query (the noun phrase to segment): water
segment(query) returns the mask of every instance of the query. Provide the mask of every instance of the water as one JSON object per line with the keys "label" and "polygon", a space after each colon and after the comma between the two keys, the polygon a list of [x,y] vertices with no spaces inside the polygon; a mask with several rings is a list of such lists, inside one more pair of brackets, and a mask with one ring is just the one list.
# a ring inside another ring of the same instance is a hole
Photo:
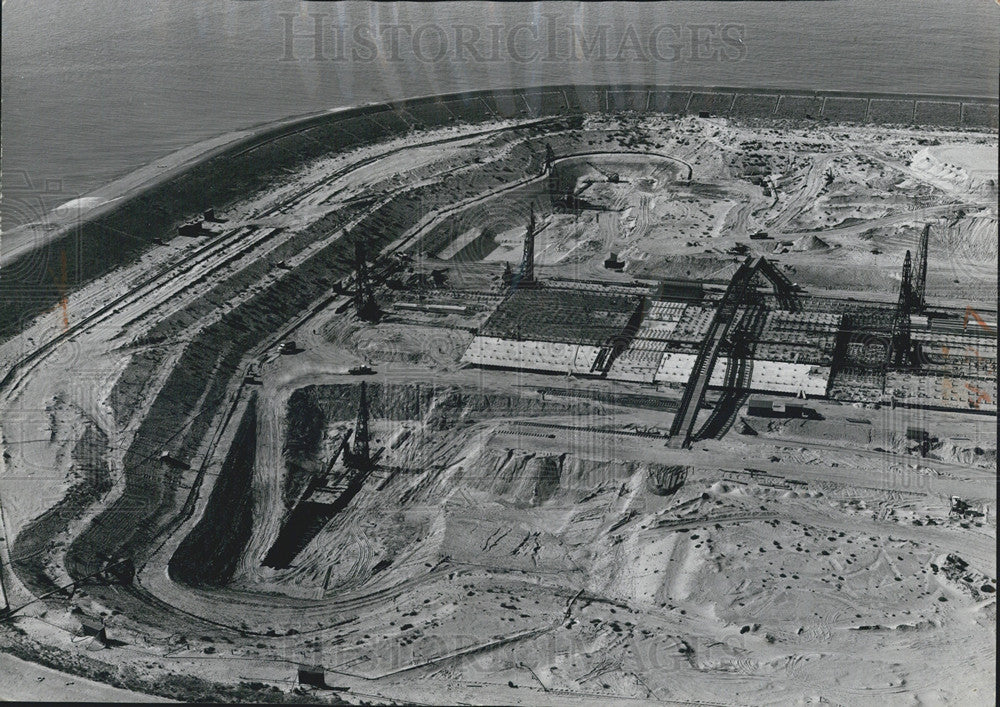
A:
{"label": "water", "polygon": [[[992,0],[835,0],[828,2],[688,2],[616,5],[601,3],[458,3],[422,4],[304,3],[281,0],[175,3],[116,0],[9,0],[3,5],[3,191],[29,189],[50,207],[93,189],[177,149],[218,134],[291,115],[371,101],[462,90],[574,82],[636,82],[996,96],[1000,34],[997,3]],[[424,28],[419,57],[403,34],[397,62],[383,42],[374,60],[351,59],[350,46],[345,60],[337,60],[333,26],[370,27],[386,32],[393,23]],[[691,24],[707,24],[711,43],[702,54],[721,48],[731,57],[742,47],[746,54],[739,60],[670,58],[671,29],[659,34],[660,60],[649,55],[648,34],[665,23],[681,26],[680,52],[690,54]],[[507,39],[514,35],[514,52],[546,51],[549,22],[560,32],[557,61],[491,61],[490,23],[499,25],[501,58],[506,59]],[[583,27],[585,45],[601,23],[607,25],[609,52],[586,62],[566,60],[568,24]],[[322,13],[327,60],[315,61],[312,39],[295,39],[287,62],[286,21],[300,34],[314,27],[305,13]],[[482,40],[472,45],[484,59],[455,61],[455,26],[465,24],[481,32]],[[4,231],[33,216],[23,210],[4,210]],[[614,56],[631,28],[645,45]],[[448,54],[435,62],[437,27],[445,32]],[[743,40],[723,45],[719,35],[728,23],[730,35]],[[531,42],[530,27],[540,28],[540,40]]]}

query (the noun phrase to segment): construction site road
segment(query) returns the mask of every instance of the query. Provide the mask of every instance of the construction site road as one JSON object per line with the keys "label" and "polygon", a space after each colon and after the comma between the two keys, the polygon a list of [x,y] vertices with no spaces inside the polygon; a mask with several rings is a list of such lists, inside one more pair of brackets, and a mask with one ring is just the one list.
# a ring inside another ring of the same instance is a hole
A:
{"label": "construction site road", "polygon": [[[807,473],[800,465],[766,462],[791,474],[803,474],[835,482],[887,490],[916,491],[946,498],[954,495],[975,498],[982,493],[982,481],[989,479],[992,472],[981,467],[879,450],[845,447],[794,436],[783,436],[768,441],[776,448],[799,446],[856,458],[859,465],[870,468],[874,462],[876,471],[852,471],[850,467],[835,471],[809,469]],[[433,385],[452,385],[465,388],[514,391],[545,387],[553,381],[547,374],[470,368],[423,370],[413,365],[380,364],[379,371],[364,379],[385,384],[403,385],[433,381]],[[301,356],[275,373],[274,390],[290,391],[303,386],[356,382],[356,378],[330,372],[330,365]],[[577,425],[582,431],[609,424],[670,425],[677,396],[677,391],[662,392],[646,387],[635,386],[636,391],[653,398],[663,398],[664,408],[658,419],[651,419],[648,412],[626,412],[630,406],[619,405],[621,411],[607,417],[590,419],[589,425]],[[621,386],[612,381],[589,379],[575,379],[575,387],[581,400],[589,399],[588,392],[597,390],[620,391]],[[702,441],[690,454],[716,458],[725,452],[726,444]],[[857,413],[851,408],[817,401],[813,404],[822,412],[842,417]],[[715,466],[726,467],[727,463],[716,462]],[[572,386],[565,391],[573,394]]]}

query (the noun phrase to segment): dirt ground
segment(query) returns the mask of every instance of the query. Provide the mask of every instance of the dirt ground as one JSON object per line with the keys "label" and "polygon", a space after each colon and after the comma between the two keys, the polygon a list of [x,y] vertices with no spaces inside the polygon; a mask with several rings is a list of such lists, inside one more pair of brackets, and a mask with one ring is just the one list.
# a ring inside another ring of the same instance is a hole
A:
{"label": "dirt ground", "polygon": [[[716,703],[991,704],[995,696],[996,416],[928,410],[920,420],[935,436],[925,457],[906,434],[915,417],[909,410],[814,399],[815,420],[756,418],[744,406],[727,435],[678,450],[665,445],[680,390],[597,379],[467,367],[459,359],[498,301],[503,264],[518,265],[529,212],[538,218],[537,275],[618,283],[684,277],[726,282],[746,254],[767,256],[809,292],[895,301],[903,256],[931,223],[927,299],[938,306],[973,307],[995,325],[997,231],[995,134],[624,115],[531,127],[509,122],[424,132],[309,163],[280,186],[233,207],[205,242],[179,237],[79,292],[0,347],[0,362],[12,375],[0,394],[3,591],[16,616],[0,632],[18,645],[85,656],[119,678],[144,674],[143,692],[186,676],[290,700],[516,704]],[[264,558],[303,500],[339,497],[350,474],[337,452],[355,424],[362,380],[372,409],[372,448],[381,455],[349,500],[307,530],[287,567],[265,566]],[[348,237],[364,231],[384,258],[372,263],[383,319],[370,325],[352,314]],[[559,186],[579,201],[560,208],[541,169],[546,143],[554,149]],[[297,691],[296,665],[320,664],[333,691]],[[110,641],[100,647],[79,639],[84,616],[104,622]],[[134,560],[135,578],[124,583],[110,570],[121,556]],[[625,263],[622,273],[603,267],[611,251]],[[2,698],[23,695],[24,681],[0,689]]]}
{"label": "dirt ground", "polygon": [[76,701],[99,702],[167,702],[168,700],[138,693],[121,690],[93,681],[66,674],[25,661],[4,653],[0,653],[0,675],[0,692],[7,701],[65,701],[69,694]]}

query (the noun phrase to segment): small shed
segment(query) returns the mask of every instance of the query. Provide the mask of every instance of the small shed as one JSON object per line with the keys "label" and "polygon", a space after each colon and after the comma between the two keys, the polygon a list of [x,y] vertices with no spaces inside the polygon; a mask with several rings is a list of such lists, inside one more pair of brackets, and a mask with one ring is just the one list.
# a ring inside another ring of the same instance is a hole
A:
{"label": "small shed", "polygon": [[208,230],[204,228],[202,222],[198,221],[199,222],[185,223],[178,227],[178,233],[180,236],[191,237],[200,237],[208,233]]}
{"label": "small shed", "polygon": [[749,400],[748,407],[748,413],[755,416],[767,416],[771,415],[773,401],[768,398],[753,397]]}
{"label": "small shed", "polygon": [[614,252],[611,252],[608,258],[604,262],[604,267],[608,269],[621,271],[626,264],[618,259],[618,254]]}
{"label": "small shed", "polygon": [[809,414],[810,410],[801,402],[797,400],[776,399],[753,397],[748,404],[748,414],[760,417],[803,417]]}

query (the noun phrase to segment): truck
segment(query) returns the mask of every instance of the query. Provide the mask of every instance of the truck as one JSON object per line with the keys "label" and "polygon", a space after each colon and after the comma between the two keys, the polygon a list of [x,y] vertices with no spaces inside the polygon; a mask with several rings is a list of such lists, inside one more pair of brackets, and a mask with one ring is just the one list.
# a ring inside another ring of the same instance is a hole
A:
{"label": "truck", "polygon": [[349,366],[351,367],[345,366],[336,369],[332,372],[341,375],[372,375],[377,372],[370,366],[366,364],[360,364],[362,365]]}

